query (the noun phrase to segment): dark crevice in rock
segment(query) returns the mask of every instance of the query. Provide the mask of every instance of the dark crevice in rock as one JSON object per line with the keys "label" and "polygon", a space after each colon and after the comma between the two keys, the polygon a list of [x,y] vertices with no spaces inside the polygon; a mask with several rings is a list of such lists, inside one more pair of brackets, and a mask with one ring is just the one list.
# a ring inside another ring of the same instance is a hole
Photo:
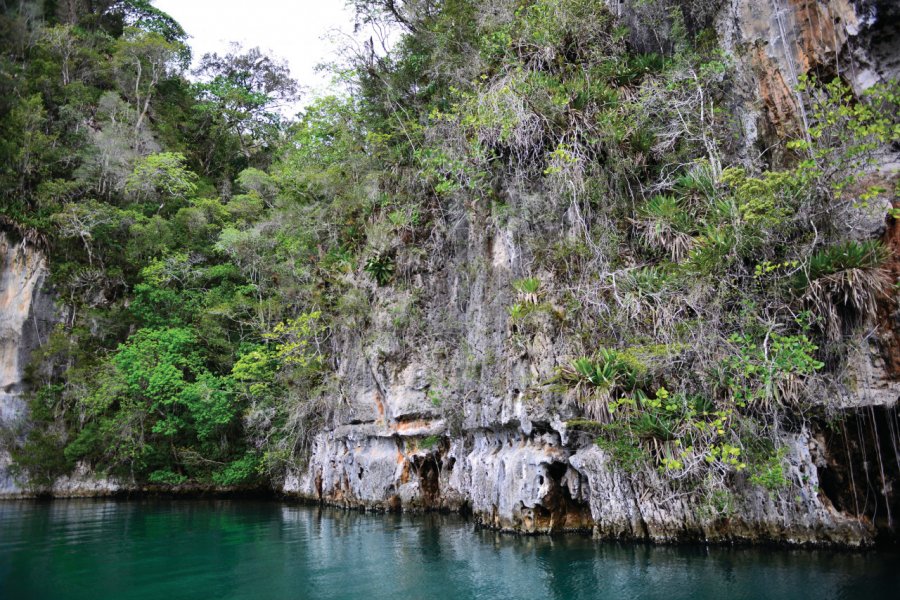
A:
{"label": "dark crevice in rock", "polygon": [[820,489],[836,509],[872,524],[880,539],[896,539],[900,529],[900,428],[897,407],[869,406],[847,411],[839,421],[824,429],[826,452],[826,466],[819,469]]}
{"label": "dark crevice in rock", "polygon": [[437,453],[424,456],[415,456],[411,458],[413,467],[418,477],[419,488],[424,506],[426,508],[438,508],[440,505],[440,487],[439,480],[441,468],[441,462],[440,457]]}
{"label": "dark crevice in rock", "polygon": [[[551,532],[560,531],[589,530],[593,524],[588,503],[574,499],[565,476],[569,470],[569,464],[562,462],[552,462],[547,467],[546,473],[549,479],[549,491],[542,499],[542,503],[534,507],[534,530]],[[541,486],[545,481],[541,476]]]}
{"label": "dark crevice in rock", "polygon": [[429,412],[411,412],[398,415],[394,419],[398,424],[419,421],[427,421],[436,418],[434,413]]}

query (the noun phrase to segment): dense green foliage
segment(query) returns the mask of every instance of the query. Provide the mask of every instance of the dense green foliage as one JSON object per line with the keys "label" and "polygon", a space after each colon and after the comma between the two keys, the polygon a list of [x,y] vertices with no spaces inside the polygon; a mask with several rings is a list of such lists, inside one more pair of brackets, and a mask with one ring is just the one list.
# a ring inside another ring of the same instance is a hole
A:
{"label": "dense green foliage", "polygon": [[[883,267],[889,253],[878,241],[850,242],[842,225],[886,192],[861,183],[885,145],[899,140],[897,85],[877,85],[857,99],[839,79],[822,84],[811,73],[800,86],[811,125],[798,140],[769,147],[759,160],[736,161],[741,132],[725,106],[735,66],[706,26],[712,9],[699,2],[656,12],[646,3],[656,45],[618,21],[599,0],[357,2],[361,21],[388,23],[404,33],[390,52],[355,55],[334,71],[348,93],[316,99],[290,124],[276,110],[297,92],[283,67],[253,50],[203,58],[196,83],[186,79],[184,35],[176,23],[144,2],[94,3],[80,11],[5,9],[2,28],[11,41],[0,57],[0,196],[5,221],[46,241],[52,261],[52,277],[70,312],[35,363],[32,410],[36,423],[15,458],[37,480],[67,470],[78,460],[143,482],[245,484],[282,475],[285,462],[301,460],[310,436],[340,404],[340,382],[333,378],[336,332],[364,330],[381,295],[397,299],[391,326],[407,341],[421,335],[450,347],[465,343],[454,328],[416,330],[425,301],[413,281],[450,259],[452,229],[461,220],[511,236],[522,250],[522,270],[511,284],[505,352],[526,356],[538,334],[561,349],[556,369],[533,376],[526,395],[576,398],[586,418],[573,420],[629,470],[651,466],[714,496],[734,474],[749,469],[751,481],[772,490],[782,485],[780,435],[788,411],[803,420],[818,380],[838,374],[854,331],[872,317],[889,282]],[[435,375],[428,395],[453,425],[461,420],[455,398],[491,361]]]}
{"label": "dense green foliage", "polygon": [[[37,357],[31,376],[38,392],[30,402],[35,424],[15,454],[19,466],[39,484],[84,460],[106,471],[153,483],[211,482],[223,485],[252,484],[261,478],[265,461],[281,452],[266,436],[285,424],[286,414],[274,407],[282,369],[294,371],[298,353],[308,352],[311,359],[297,367],[316,380],[316,349],[296,348],[315,333],[309,326],[296,330],[278,323],[295,314],[293,300],[282,300],[268,284],[273,274],[260,272],[256,254],[267,241],[251,228],[271,206],[276,188],[267,172],[287,131],[276,107],[292,100],[297,89],[284,66],[253,50],[202,58],[196,84],[184,77],[191,56],[183,29],[167,15],[142,0],[86,3],[16,3],[3,9],[2,89],[0,166],[0,211],[14,234],[40,240],[49,252],[52,281],[66,306],[66,318]],[[248,415],[254,410],[266,414],[266,432],[258,433]]]}

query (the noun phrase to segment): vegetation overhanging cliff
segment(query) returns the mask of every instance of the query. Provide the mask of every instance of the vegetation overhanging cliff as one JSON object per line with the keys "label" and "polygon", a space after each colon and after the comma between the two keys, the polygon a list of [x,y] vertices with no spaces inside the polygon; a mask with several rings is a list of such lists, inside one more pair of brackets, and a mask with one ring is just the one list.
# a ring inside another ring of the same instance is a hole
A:
{"label": "vegetation overhanging cliff", "polygon": [[636,0],[610,4],[594,0],[355,0],[360,24],[400,33],[392,47],[371,38],[332,69],[343,93],[315,100],[293,121],[278,111],[298,93],[285,67],[254,49],[202,57],[190,81],[185,31],[145,0],[99,2],[24,2],[2,5],[0,208],[6,247],[47,256],[43,290],[57,299],[57,310],[23,306],[40,324],[28,373],[28,418],[5,418],[4,441],[18,482],[3,491],[106,492],[117,487],[212,485],[228,488],[262,485],[350,507],[468,510],[484,525],[525,532],[592,529],[601,535],[654,539],[753,540],[859,545],[896,532],[900,470],[898,400],[896,164],[900,130],[896,7],[877,1]]}

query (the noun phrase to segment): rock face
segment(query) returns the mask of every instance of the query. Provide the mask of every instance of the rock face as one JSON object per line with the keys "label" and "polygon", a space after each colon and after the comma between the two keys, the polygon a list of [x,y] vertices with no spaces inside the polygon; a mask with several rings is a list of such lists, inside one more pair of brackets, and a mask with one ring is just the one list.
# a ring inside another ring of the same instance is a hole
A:
{"label": "rock face", "polygon": [[[42,290],[47,271],[43,254],[27,242],[13,240],[0,230],[0,430],[13,431],[25,416],[26,405],[22,398],[24,369],[28,362],[31,353],[45,338],[54,318],[53,299]],[[0,495],[16,494],[22,490],[8,472],[9,454],[0,438]]]}
{"label": "rock face", "polygon": [[[44,254],[35,244],[25,240],[15,240],[13,235],[0,231],[0,435],[0,499],[33,495],[34,491],[26,483],[10,474],[10,455],[6,445],[19,435],[27,419],[27,407],[23,395],[26,390],[24,371],[29,362],[31,353],[43,343],[58,320],[58,314],[52,290],[47,289],[47,266]],[[72,473],[59,479],[48,489],[42,491],[60,497],[85,497],[110,495],[120,488],[117,482],[96,476],[87,465],[78,463]]]}
{"label": "rock face", "polygon": [[[399,327],[390,307],[403,306],[406,300],[379,289],[369,330],[343,332],[339,368],[342,402],[332,427],[316,435],[308,464],[287,474],[284,492],[341,506],[380,509],[450,509],[470,512],[479,523],[498,529],[521,532],[592,530],[599,536],[655,540],[768,541],[802,544],[864,545],[873,542],[877,527],[888,527],[887,512],[897,498],[888,491],[900,464],[889,448],[900,429],[896,409],[900,388],[894,350],[895,315],[887,313],[852,368],[861,381],[857,389],[840,390],[851,421],[875,403],[887,412],[875,429],[879,447],[871,434],[855,441],[806,427],[783,433],[792,497],[776,496],[738,476],[728,495],[699,498],[681,492],[652,468],[629,472],[613,466],[611,455],[593,444],[591,436],[567,430],[566,421],[583,415],[576,403],[560,395],[526,393],[541,373],[552,372],[554,357],[566,355],[566,340],[511,329],[505,308],[512,303],[511,281],[528,273],[523,234],[560,236],[565,232],[527,232],[514,220],[496,237],[462,215],[447,234],[448,246],[431,252],[448,258],[443,264],[418,265],[421,312]],[[898,74],[896,4],[888,1],[808,0],[727,0],[706,9],[685,9],[691,28],[713,24],[738,69],[732,101],[743,135],[744,161],[755,162],[751,149],[799,131],[806,116],[792,89],[801,73],[840,74],[858,91]],[[635,45],[658,43],[661,37],[642,30],[646,3],[624,1],[612,8],[630,27]],[[876,465],[871,455],[883,447],[887,471],[880,479],[873,468],[847,470],[856,460]],[[885,236],[882,206],[874,219],[862,225],[859,237]],[[510,200],[526,210],[541,203],[524,191]],[[860,507],[860,497],[881,506],[877,515]],[[893,185],[893,172],[884,176]]]}
{"label": "rock face", "polygon": [[[820,78],[840,76],[859,93],[876,83],[896,78],[900,72],[900,32],[898,26],[898,5],[890,0],[726,0],[715,21],[724,48],[738,60],[741,88],[740,112],[744,115],[744,132],[751,143],[758,135],[764,140],[773,140],[790,135],[796,137],[806,120],[802,104],[793,89],[801,75],[812,74]],[[745,119],[751,115],[755,117],[751,123]]]}

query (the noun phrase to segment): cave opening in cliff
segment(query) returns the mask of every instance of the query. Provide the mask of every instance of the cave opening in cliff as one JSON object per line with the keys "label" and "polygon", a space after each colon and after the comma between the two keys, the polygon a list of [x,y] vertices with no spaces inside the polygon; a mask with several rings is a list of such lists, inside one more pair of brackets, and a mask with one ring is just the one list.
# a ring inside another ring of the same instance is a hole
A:
{"label": "cave opening in cliff", "polygon": [[426,508],[437,508],[440,503],[440,488],[439,479],[441,468],[440,460],[436,454],[430,454],[425,456],[417,456],[412,459],[414,469],[418,477],[419,486],[424,503]]}

